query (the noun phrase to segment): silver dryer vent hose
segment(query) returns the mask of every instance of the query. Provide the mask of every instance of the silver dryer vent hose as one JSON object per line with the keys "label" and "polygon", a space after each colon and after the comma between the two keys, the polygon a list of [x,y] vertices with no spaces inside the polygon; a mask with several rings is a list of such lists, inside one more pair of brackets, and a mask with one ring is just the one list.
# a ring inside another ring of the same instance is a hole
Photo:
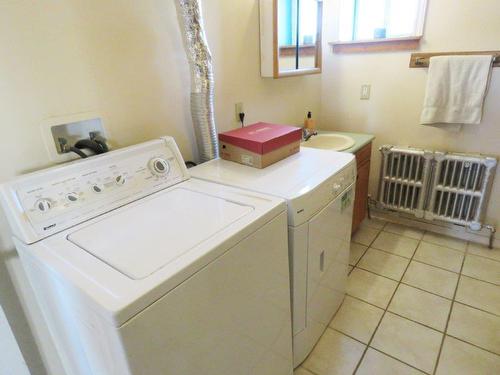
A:
{"label": "silver dryer vent hose", "polygon": [[184,44],[191,71],[192,80],[191,99],[191,107],[192,117],[199,154],[200,161],[204,162],[218,157],[219,150],[217,130],[215,122],[214,111],[214,78],[211,55],[206,38],[204,28],[200,0],[177,0],[177,10],[179,19],[183,33]]}

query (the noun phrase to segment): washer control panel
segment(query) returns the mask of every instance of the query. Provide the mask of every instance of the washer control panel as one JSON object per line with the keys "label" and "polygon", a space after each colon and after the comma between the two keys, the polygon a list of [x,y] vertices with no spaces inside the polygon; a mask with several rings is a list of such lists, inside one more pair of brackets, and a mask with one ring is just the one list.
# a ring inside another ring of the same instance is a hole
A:
{"label": "washer control panel", "polygon": [[[176,184],[189,178],[184,162],[173,139],[168,137],[123,149],[73,163],[24,176],[3,187],[3,200],[15,200],[9,205],[20,210],[18,225],[30,225],[35,235],[30,238],[19,238],[30,243],[66,228],[77,224],[143,197]],[[30,231],[22,228],[21,233]]]}

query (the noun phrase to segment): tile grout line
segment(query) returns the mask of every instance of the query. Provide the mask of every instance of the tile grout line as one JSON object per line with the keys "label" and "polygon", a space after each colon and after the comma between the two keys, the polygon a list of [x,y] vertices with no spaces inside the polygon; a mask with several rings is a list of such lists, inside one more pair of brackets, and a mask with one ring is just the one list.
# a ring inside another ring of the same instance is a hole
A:
{"label": "tile grout line", "polygon": [[466,251],[465,251],[460,270],[458,279],[455,288],[452,301],[448,315],[443,336],[441,342],[438,353],[435,365],[432,374],[435,375],[437,371],[439,364],[444,344],[446,338],[450,320],[451,320],[451,316],[454,306],[462,273],[462,272],[468,251],[469,242],[467,242],[466,247]]}
{"label": "tile grout line", "polygon": [[[418,259],[412,259],[413,261],[429,266],[433,266],[431,267],[437,268],[441,270],[447,271],[452,273],[460,275],[459,274],[461,273],[454,271],[438,266],[430,264]],[[465,254],[463,253],[464,258],[465,260]]]}
{"label": "tile grout line", "polygon": [[[466,246],[464,251],[440,244],[424,241],[426,230],[420,240],[411,237],[405,236],[399,233],[394,233],[383,230],[388,224],[385,223],[383,227],[379,229],[377,234],[369,245],[359,244],[366,247],[362,254],[352,267],[350,274],[357,268],[392,281],[396,281],[397,285],[389,300],[385,309],[357,297],[346,294],[350,297],[377,308],[383,310],[382,315],[376,327],[367,344],[335,328],[329,326],[329,328],[366,346],[355,368],[354,373],[358,371],[361,364],[366,356],[367,352],[370,348],[419,371],[426,372],[378,349],[370,346],[384,318],[388,312],[402,318],[430,329],[443,335],[437,357],[434,369],[431,374],[435,374],[437,370],[444,345],[445,338],[448,336],[475,347],[495,355],[499,354],[454,336],[448,334],[448,329],[451,318],[451,314],[455,305],[460,304],[475,309],[493,316],[498,316],[497,314],[456,300],[459,285],[462,277],[466,277],[498,287],[498,284],[463,274],[463,270],[466,258],[469,255],[490,260],[497,263],[497,260],[479,255],[469,253],[470,242],[466,241]],[[442,298],[451,302],[444,332],[388,310],[401,284],[405,285]],[[445,297],[440,295],[403,282],[403,279],[412,261],[420,263],[433,268],[449,272],[458,275],[452,298]],[[391,278],[363,268],[359,265],[362,260],[370,249],[381,251],[391,255],[397,256],[406,259],[410,259],[399,281]],[[415,259],[415,255],[422,242],[444,247],[450,249],[463,255],[460,270],[457,272],[420,261]],[[374,242],[378,239],[382,232],[388,233],[411,239],[418,241],[415,250],[410,258],[372,247]]]}
{"label": "tile grout line", "polygon": [[483,279],[479,279],[475,277],[470,276],[462,273],[462,274],[459,275],[462,276],[478,281],[488,284],[493,286],[500,287],[500,284],[492,283],[494,282],[487,281]]}
{"label": "tile grout line", "polygon": [[[491,315],[500,317],[500,314],[497,314],[479,307],[474,306],[466,303],[462,301],[455,300],[456,303],[475,309],[488,314]],[[426,290],[412,285],[402,281],[401,284],[402,284],[406,286],[414,288],[419,290],[433,295],[437,297],[440,297],[447,300],[448,301],[453,301],[453,299],[451,298],[445,297],[441,295]],[[460,276],[464,276],[467,277],[469,276],[461,275]],[[492,284],[496,287],[498,285]],[[458,282],[461,278],[459,277]]]}
{"label": "tile grout line", "polygon": [[[467,250],[462,253],[464,257],[462,261],[461,269],[458,273],[436,266],[422,262],[412,258],[410,258],[410,263],[414,261],[428,266],[455,274],[458,276],[456,283],[453,297],[449,298],[403,282],[404,273],[397,287],[398,289],[400,284],[414,288],[444,299],[451,302],[450,306],[450,310],[448,314],[447,325],[451,314],[452,307],[456,304],[463,305],[485,313],[492,316],[500,316],[494,313],[472,305],[456,300],[456,294],[458,290],[458,286],[462,277],[466,277],[495,286],[499,285],[487,281],[469,276],[462,273],[463,264],[467,255],[475,255],[473,254],[469,254]],[[442,331],[389,310],[389,304],[386,310],[390,313],[423,326],[444,335],[443,338],[438,358],[439,358],[445,336],[452,337],[460,341],[495,355],[499,355],[499,354],[449,334],[445,331]],[[398,281],[383,275],[379,274],[371,270],[367,270],[357,265],[352,268],[356,268],[376,275],[392,281]],[[381,307],[357,297],[349,295],[349,297],[383,310]],[[382,351],[372,347],[372,349],[376,350],[397,360],[408,365],[408,364]],[[338,332],[350,337],[350,336],[338,330]],[[362,257],[364,256],[370,247],[364,253]],[[362,260],[360,258],[357,263]],[[401,256],[402,258],[409,259]],[[400,255],[394,254],[392,254],[398,256]],[[371,248],[377,250],[379,249]]]}
{"label": "tile grout line", "polygon": [[[457,303],[493,316],[500,316],[492,312],[456,300],[459,285],[462,277],[465,277],[495,286],[500,286],[499,284],[488,281],[464,274],[463,269],[467,256],[472,256],[495,262],[499,261],[469,252],[470,241],[466,241],[466,246],[464,251],[440,244],[424,241],[423,237],[419,240],[416,248],[411,258],[406,257],[373,247],[372,245],[382,232],[389,233],[416,240],[416,239],[401,234],[388,232],[381,229],[375,238],[366,249],[353,267],[350,273],[356,268],[376,275],[392,281],[396,281],[394,279],[363,268],[359,266],[360,262],[370,248],[376,250],[382,251],[386,253],[404,258],[409,259],[409,265],[413,261],[441,270],[453,273],[458,276],[452,298],[445,297],[437,294],[406,283],[402,281],[408,269],[406,268],[387,306],[384,310],[383,314],[356,367],[354,373],[358,370],[365,356],[368,349],[371,348],[398,361],[416,369],[422,371],[415,367],[404,362],[399,359],[370,346],[377,331],[383,319],[387,312],[408,320],[442,334],[443,336],[436,360],[435,368],[432,373],[433,375],[437,370],[446,336],[453,338],[487,352],[498,356],[499,354],[449,334],[448,333],[448,328],[453,308]],[[399,288],[400,284],[406,285],[445,299],[451,302],[447,320],[444,332],[436,329],[393,312],[388,309],[393,299],[395,294]],[[457,272],[441,267],[430,264],[414,259],[417,250],[422,242],[447,248],[463,255],[460,270]],[[354,296],[349,295],[350,297],[380,309],[382,308],[378,306]],[[335,330],[361,343],[362,342],[336,329]]]}
{"label": "tile grout line", "polygon": [[[386,224],[385,224],[381,227],[383,228],[378,229],[378,233],[377,234],[370,243],[369,245],[359,244],[367,247],[361,256],[353,267],[353,269],[357,267],[357,266],[368,250],[376,240],[382,232]],[[358,244],[360,243],[354,242]],[[374,229],[373,227],[372,229]],[[352,273],[352,270],[351,271]]]}
{"label": "tile grout line", "polygon": [[418,368],[413,365],[407,363],[399,359],[392,355],[386,353],[379,349],[372,347],[368,347],[371,349],[387,356],[391,358],[412,368],[423,374],[427,374],[426,372]]}
{"label": "tile grout line", "polygon": [[368,249],[377,250],[375,251],[381,252],[385,254],[391,255],[402,258],[406,259],[410,259],[411,258],[401,255],[385,250],[370,246]]}
{"label": "tile grout line", "polygon": [[394,279],[390,277],[382,275],[367,269],[360,266],[355,267],[355,268],[368,272],[372,273],[378,276],[380,276],[393,281],[395,282],[399,282],[398,279]]}
{"label": "tile grout line", "polygon": [[[425,265],[431,267],[450,272],[458,276],[457,282],[462,278],[460,277],[465,277],[488,284],[493,286],[500,287],[500,285],[495,284],[479,279],[474,278],[467,275],[461,274],[451,271],[446,270],[432,265],[420,262],[414,259],[404,258],[410,260],[410,264],[414,262],[420,263]],[[449,301],[453,301],[453,297],[447,297],[436,293],[411,284],[403,280],[404,273],[400,283],[406,286],[422,291],[447,300]],[[352,267],[352,269],[349,273],[349,275],[356,269],[371,273],[391,281],[398,282],[398,280],[389,277],[367,269],[363,268],[360,265],[356,266],[348,265]],[[500,314],[495,313],[473,305],[455,299],[455,302],[491,315],[500,317]],[[349,294],[345,294],[350,297],[358,300],[368,304],[375,307],[382,309],[381,307],[357,297]],[[424,325],[426,325],[419,322],[415,322]],[[411,319],[405,317],[405,319]]]}
{"label": "tile grout line", "polygon": [[[369,349],[372,349],[376,351],[394,359],[402,363],[419,371],[419,373],[423,371],[419,369],[418,368],[399,359],[379,349],[373,347],[369,347]],[[330,329],[335,331],[343,335],[348,337],[353,340],[365,346],[367,346],[367,344],[360,340],[335,328],[331,327],[329,327]]]}
{"label": "tile grout line", "polygon": [[[466,251],[469,255],[486,259],[496,262],[500,263],[500,259],[495,259],[485,256],[472,253],[469,253],[469,248],[472,242],[469,241],[467,244]],[[496,251],[500,253],[500,251],[498,250],[494,250],[498,248],[493,248],[495,249],[488,249],[488,251]]]}
{"label": "tile grout line", "polygon": [[[410,284],[402,280],[405,274],[402,275],[400,283],[404,285],[421,291],[427,293],[431,294],[434,296],[442,298],[448,301],[453,301],[453,297],[446,297]],[[395,282],[399,282],[398,280],[389,277],[373,271],[374,270],[369,270],[360,266],[354,266],[350,265],[353,267],[349,274],[355,269],[362,270]],[[500,317],[500,315],[482,308],[471,305],[461,301],[455,300],[455,302],[491,315]],[[354,298],[363,302],[382,309],[381,307],[349,294],[346,294],[350,297]],[[467,277],[479,281],[483,281],[483,280],[472,278],[466,275],[458,274],[452,271],[449,271],[459,276],[457,280],[458,282],[462,276]],[[498,286],[498,285],[486,282],[484,282],[494,286]],[[413,261],[418,262],[415,260],[411,260],[408,258],[403,258],[408,260]],[[424,325],[426,325],[416,321],[414,322]],[[406,319],[412,320],[406,317],[404,318]],[[432,265],[424,264],[433,267]]]}
{"label": "tile grout line", "polygon": [[[389,312],[400,317],[431,329],[439,332],[444,334],[444,331],[439,330],[423,323],[402,315],[396,312],[388,310]],[[453,302],[453,300],[449,298],[439,295],[403,282],[400,284],[418,290],[446,300],[449,302]],[[500,317],[500,315],[491,312],[471,305],[465,303],[460,301],[455,300],[455,303],[466,306],[473,309],[480,311],[491,316]],[[364,300],[358,297],[348,294],[346,294],[348,297],[382,310],[385,309],[370,302]],[[390,279],[384,276],[374,273],[370,271],[365,271],[387,279],[392,281],[396,281],[394,279]],[[462,339],[461,341],[467,342]]]}
{"label": "tile grout line", "polygon": [[[489,315],[496,317],[500,317],[500,314],[498,314],[482,309],[455,299],[454,301],[456,305],[457,304],[462,305],[472,309],[477,310]],[[500,290],[500,287],[499,288]]]}
{"label": "tile grout line", "polygon": [[[422,240],[419,240],[413,254],[404,271],[399,282],[398,283],[388,302],[380,319],[366,346],[364,351],[357,364],[353,373],[355,375],[366,355],[366,353],[371,346],[370,346],[377,332],[379,327],[388,311],[388,309],[401,283],[402,279],[406,273],[417,250]],[[424,230],[424,234],[426,233]]]}
{"label": "tile grout line", "polygon": [[439,297],[443,298],[449,301],[452,301],[452,297],[446,297],[442,295],[438,294],[434,292],[429,291],[417,286],[412,285],[405,281],[403,281],[400,283],[406,286],[414,288],[419,290],[433,295]]}
{"label": "tile grout line", "polygon": [[489,349],[485,349],[485,348],[464,340],[465,339],[463,339],[447,333],[446,336],[457,340],[461,342],[472,346],[483,351],[490,353],[499,357],[500,357],[500,353],[497,353]]}
{"label": "tile grout line", "polygon": [[[479,258],[491,261],[496,263],[500,263],[500,260],[498,260],[487,257],[484,256],[471,253],[468,253],[468,249],[467,251],[468,255]],[[492,251],[494,250],[489,250]]]}
{"label": "tile grout line", "polygon": [[[461,271],[459,272],[452,271],[448,269],[428,263],[426,263],[420,260],[416,259],[412,259],[412,261],[432,267],[437,268],[437,269],[449,272],[456,274],[460,276],[464,276],[469,278],[496,286],[500,286],[500,284],[496,284],[496,283],[475,277],[465,274],[464,275]],[[463,253],[464,257],[463,261],[465,261],[466,254],[467,255],[475,256],[473,254],[469,254]]]}

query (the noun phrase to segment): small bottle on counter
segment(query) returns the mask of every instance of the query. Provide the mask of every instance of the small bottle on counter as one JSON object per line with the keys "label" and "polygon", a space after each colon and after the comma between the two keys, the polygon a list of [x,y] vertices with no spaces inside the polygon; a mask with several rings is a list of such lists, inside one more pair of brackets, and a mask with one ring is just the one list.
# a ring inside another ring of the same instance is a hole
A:
{"label": "small bottle on counter", "polygon": [[316,123],[314,119],[312,119],[312,112],[308,111],[307,116],[304,123],[304,127],[305,129],[313,131],[315,129],[316,125]]}

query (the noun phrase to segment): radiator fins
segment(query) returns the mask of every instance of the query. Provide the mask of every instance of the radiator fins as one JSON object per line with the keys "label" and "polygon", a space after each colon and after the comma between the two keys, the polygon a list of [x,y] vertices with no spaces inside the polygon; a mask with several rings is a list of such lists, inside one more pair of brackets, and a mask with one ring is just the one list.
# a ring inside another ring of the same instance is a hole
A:
{"label": "radiator fins", "polygon": [[468,227],[474,230],[480,230],[483,224],[486,207],[494,177],[497,162],[495,158],[477,155],[437,152],[413,148],[404,148],[393,146],[384,146],[380,148],[382,156],[378,205],[382,208],[411,214],[418,218],[424,218],[428,220],[439,220]]}

